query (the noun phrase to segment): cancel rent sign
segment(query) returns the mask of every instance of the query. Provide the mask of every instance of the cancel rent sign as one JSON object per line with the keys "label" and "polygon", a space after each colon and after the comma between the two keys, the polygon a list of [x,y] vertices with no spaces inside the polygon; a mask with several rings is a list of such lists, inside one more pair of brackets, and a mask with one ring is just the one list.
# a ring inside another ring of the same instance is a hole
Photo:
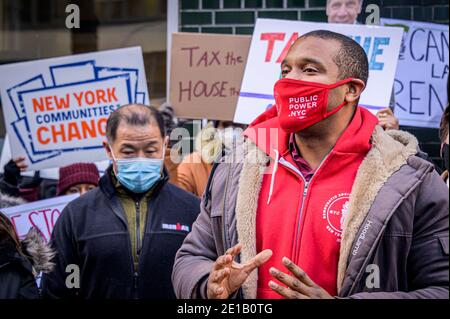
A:
{"label": "cancel rent sign", "polygon": [[390,19],[381,19],[384,25],[400,27],[404,30],[395,80],[395,94],[396,102],[395,113],[402,125],[438,128],[443,110],[448,102],[447,85],[449,69],[449,26],[445,25]]}

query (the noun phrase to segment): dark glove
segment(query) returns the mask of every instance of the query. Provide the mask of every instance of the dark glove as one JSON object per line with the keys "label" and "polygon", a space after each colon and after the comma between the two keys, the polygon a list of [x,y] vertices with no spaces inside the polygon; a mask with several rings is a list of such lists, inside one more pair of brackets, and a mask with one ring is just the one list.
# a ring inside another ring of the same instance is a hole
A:
{"label": "dark glove", "polygon": [[13,160],[10,160],[4,167],[4,181],[10,185],[13,186],[17,186],[19,181],[21,177],[20,173],[20,169],[17,165]]}

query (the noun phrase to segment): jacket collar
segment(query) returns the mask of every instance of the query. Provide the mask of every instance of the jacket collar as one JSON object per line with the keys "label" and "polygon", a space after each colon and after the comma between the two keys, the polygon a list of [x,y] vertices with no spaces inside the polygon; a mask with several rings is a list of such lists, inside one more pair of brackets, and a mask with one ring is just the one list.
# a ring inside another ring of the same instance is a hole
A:
{"label": "jacket collar", "polygon": [[[277,158],[274,151],[275,149],[281,156],[285,156],[290,153],[289,144],[290,134],[281,129],[275,107],[274,106],[255,120],[243,134],[261,149],[266,154],[272,158]],[[375,127],[378,122],[377,118],[366,109],[358,106],[353,117],[348,126],[336,142],[334,147],[334,151],[345,153],[367,153],[371,147],[371,137]]]}

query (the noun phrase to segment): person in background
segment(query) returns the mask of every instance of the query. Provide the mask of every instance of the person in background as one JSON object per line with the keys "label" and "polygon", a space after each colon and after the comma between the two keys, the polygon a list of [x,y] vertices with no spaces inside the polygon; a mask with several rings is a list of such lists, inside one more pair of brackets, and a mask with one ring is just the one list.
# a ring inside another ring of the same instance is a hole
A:
{"label": "person in background", "polygon": [[[326,11],[328,19],[328,23],[347,24],[358,24],[357,19],[362,10],[363,0],[327,0]],[[399,122],[393,112],[395,105],[395,93],[393,88],[389,107],[378,111],[376,115],[379,121],[379,125],[385,130],[399,130]]]}
{"label": "person in background", "polygon": [[449,118],[450,114],[449,105],[448,103],[442,115],[439,132],[441,143],[441,157],[443,158],[444,162],[445,171],[444,171],[441,176],[446,183],[449,187]]}
{"label": "person in background", "polygon": [[194,143],[195,151],[184,158],[178,169],[178,180],[177,185],[183,189],[199,197],[202,196],[207,185],[210,173],[216,160],[230,152],[242,139],[241,134],[246,126],[229,121],[215,121],[209,123],[204,129],[199,132]]}
{"label": "person in background", "polygon": [[[169,176],[169,182],[175,185],[179,184],[178,183],[178,177],[177,170],[180,163],[179,160],[173,160],[173,157],[177,158],[179,157],[177,151],[172,148],[171,141],[169,137],[167,148],[165,149],[164,164]],[[172,131],[177,126],[173,108],[170,104],[164,103],[159,107],[159,111],[163,118],[166,134],[170,137]]]}
{"label": "person in background", "polygon": [[356,24],[358,15],[361,13],[362,7],[362,0],[327,0],[326,10],[326,14],[328,18],[328,23]]}
{"label": "person in background", "polygon": [[[167,138],[162,115],[155,107],[138,104],[133,104],[120,107],[109,116],[106,126],[105,150],[112,163],[99,181],[99,187],[72,201],[66,206],[57,221],[52,234],[51,243],[57,252],[54,271],[41,277],[44,297],[51,298],[114,299],[170,299],[175,297],[170,277],[176,252],[182,244],[198,214],[200,202],[198,198],[168,182],[168,176],[163,164]],[[66,271],[67,265],[78,265],[80,275],[79,286],[71,289],[65,285],[69,275]]]}
{"label": "person in background", "polygon": [[241,124],[230,121],[214,121],[214,127],[218,129],[219,135],[221,139],[225,149],[225,155],[235,148],[237,144],[243,141],[242,133],[246,129],[248,125]]}
{"label": "person in background", "polygon": [[0,191],[0,209],[5,208],[21,205],[26,203],[27,202],[23,199],[19,197],[11,196]]}
{"label": "person in background", "polygon": [[74,194],[78,194],[82,195],[98,186],[99,179],[100,177],[98,169],[96,165],[92,163],[76,163],[60,168],[59,171],[59,178],[57,188],[57,196],[60,196]]}
{"label": "person in background", "polygon": [[219,136],[218,131],[210,122],[206,127],[199,132],[194,143],[194,152],[186,156],[178,167],[177,172],[177,185],[181,188],[199,197],[202,195],[205,189],[215,160],[222,154],[223,146],[222,142]]}
{"label": "person in background", "polygon": [[21,173],[26,171],[28,167],[27,167],[24,157],[17,157],[19,158],[11,159],[4,167],[4,173],[2,179],[0,179],[0,191],[4,194],[14,197],[19,197],[28,202],[38,201],[40,198],[41,185],[43,180],[40,176],[39,171],[36,171],[33,177],[22,177]]}
{"label": "person in background", "polygon": [[54,266],[51,260],[54,256],[54,253],[35,228],[32,227],[24,239],[20,241],[13,225],[7,216],[0,212],[0,299],[38,299],[40,295],[36,282],[36,276],[41,272],[51,272]]}

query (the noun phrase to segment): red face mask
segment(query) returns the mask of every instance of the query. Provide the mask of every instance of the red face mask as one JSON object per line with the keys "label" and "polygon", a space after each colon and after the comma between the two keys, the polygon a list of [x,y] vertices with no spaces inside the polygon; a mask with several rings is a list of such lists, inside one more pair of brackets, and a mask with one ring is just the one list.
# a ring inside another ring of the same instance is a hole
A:
{"label": "red face mask", "polygon": [[274,88],[274,93],[278,114],[279,122],[282,129],[289,133],[294,133],[305,129],[323,120],[339,111],[346,103],[345,101],[330,112],[327,112],[328,99],[329,91],[352,80],[352,77],[329,85],[318,83],[285,78],[276,82]]}

